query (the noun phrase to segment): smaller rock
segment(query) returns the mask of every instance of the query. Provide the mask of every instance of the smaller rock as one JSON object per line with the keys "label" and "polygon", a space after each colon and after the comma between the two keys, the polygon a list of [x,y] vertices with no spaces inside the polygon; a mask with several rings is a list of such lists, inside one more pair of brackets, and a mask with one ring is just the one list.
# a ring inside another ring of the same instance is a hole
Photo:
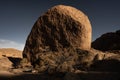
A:
{"label": "smaller rock", "polygon": [[120,50],[120,30],[119,30],[115,32],[110,32],[102,35],[102,36],[98,38],[94,41],[92,43],[92,47],[95,49],[103,51],[116,50]]}
{"label": "smaller rock", "polygon": [[117,29],[116,34],[120,36],[120,30],[118,30]]}

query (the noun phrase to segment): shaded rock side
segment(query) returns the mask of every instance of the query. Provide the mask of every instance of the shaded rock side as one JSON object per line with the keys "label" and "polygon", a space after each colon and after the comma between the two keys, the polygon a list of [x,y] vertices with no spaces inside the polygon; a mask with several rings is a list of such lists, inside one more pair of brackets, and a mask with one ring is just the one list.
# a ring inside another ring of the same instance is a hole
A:
{"label": "shaded rock side", "polygon": [[120,30],[119,30],[115,32],[112,32],[104,34],[93,42],[92,43],[92,47],[98,50],[106,51],[113,50],[120,50]]}
{"label": "shaded rock side", "polygon": [[64,51],[69,48],[77,48],[85,50],[89,50],[91,47],[91,25],[89,20],[87,16],[82,12],[75,8],[69,6],[59,5],[54,7],[53,7],[50,9],[44,14],[40,17],[39,18],[34,25],[26,41],[26,44],[23,53],[23,57],[28,59],[29,61],[34,62],[33,58],[34,59],[36,59],[37,54],[42,53],[46,51],[52,51],[59,52]]}

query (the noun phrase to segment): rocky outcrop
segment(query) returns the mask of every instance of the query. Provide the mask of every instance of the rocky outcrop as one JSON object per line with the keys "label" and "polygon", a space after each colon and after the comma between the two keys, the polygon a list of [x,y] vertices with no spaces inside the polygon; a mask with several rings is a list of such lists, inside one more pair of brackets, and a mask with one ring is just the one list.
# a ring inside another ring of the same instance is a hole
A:
{"label": "rocky outcrop", "polygon": [[101,37],[97,39],[92,43],[92,47],[96,49],[104,51],[115,50],[120,50],[120,30],[117,30],[119,31],[107,33],[102,35]]}
{"label": "rocky outcrop", "polygon": [[110,53],[106,53],[104,58],[102,60],[98,60],[94,61],[93,62],[91,65],[90,70],[95,71],[109,72],[120,72],[120,67],[119,69],[120,65],[120,55],[118,54]]}
{"label": "rocky outcrop", "polygon": [[95,71],[110,72],[120,72],[120,68],[119,70],[120,64],[120,30],[117,30],[119,31],[107,33],[102,35],[101,37],[97,39],[92,43],[92,47],[95,49],[100,50],[105,52],[103,52],[104,54],[104,58],[100,59],[102,60],[97,60],[93,61],[93,63],[91,65],[90,70]]}
{"label": "rocky outcrop", "polygon": [[9,69],[14,67],[18,65],[22,57],[22,51],[11,48],[0,48],[0,71],[8,70]]}
{"label": "rocky outcrop", "polygon": [[41,53],[46,52],[53,51],[51,52],[56,52],[67,51],[67,49],[77,49],[89,50],[91,47],[91,25],[87,16],[81,11],[75,8],[69,6],[59,5],[54,7],[53,7],[50,9],[44,14],[40,17],[39,18],[34,25],[27,39],[25,47],[23,53],[23,57],[26,58],[33,64],[38,58],[37,58],[40,53],[41,56]]}

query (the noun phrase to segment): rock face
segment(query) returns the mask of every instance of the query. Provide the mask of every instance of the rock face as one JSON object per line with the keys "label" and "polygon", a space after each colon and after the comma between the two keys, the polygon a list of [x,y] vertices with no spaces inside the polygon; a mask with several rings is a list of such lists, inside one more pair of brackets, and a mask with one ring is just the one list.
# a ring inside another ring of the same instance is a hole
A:
{"label": "rock face", "polygon": [[89,50],[91,47],[91,25],[88,18],[84,13],[80,11],[75,8],[69,6],[59,5],[54,7],[53,7],[46,12],[45,14],[40,17],[39,18],[34,25],[27,39],[25,47],[23,53],[23,57],[28,59],[30,62],[34,62],[35,61],[38,54],[41,53],[48,51],[59,52],[67,50],[69,47],[69,49],[76,48],[85,50]]}
{"label": "rock face", "polygon": [[118,31],[104,34],[99,38],[95,40],[92,44],[92,47],[96,49],[104,51],[113,50],[120,50],[120,30],[118,30]]}

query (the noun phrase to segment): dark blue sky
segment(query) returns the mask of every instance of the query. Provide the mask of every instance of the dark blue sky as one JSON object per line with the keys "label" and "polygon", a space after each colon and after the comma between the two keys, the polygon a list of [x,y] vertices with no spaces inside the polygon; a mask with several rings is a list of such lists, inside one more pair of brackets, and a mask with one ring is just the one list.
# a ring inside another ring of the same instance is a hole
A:
{"label": "dark blue sky", "polygon": [[23,44],[23,46],[25,42],[27,37],[31,30],[31,29],[35,22],[38,18],[41,15],[45,12],[50,8],[53,6],[60,4],[62,4],[72,6],[77,8],[84,12],[89,18],[90,19],[93,31],[93,40],[94,40],[102,34],[108,32],[115,31],[119,29],[120,29],[120,0],[1,0],[0,3],[0,37],[1,43],[0,41],[0,46],[2,46],[2,40],[12,41],[16,43]]}

